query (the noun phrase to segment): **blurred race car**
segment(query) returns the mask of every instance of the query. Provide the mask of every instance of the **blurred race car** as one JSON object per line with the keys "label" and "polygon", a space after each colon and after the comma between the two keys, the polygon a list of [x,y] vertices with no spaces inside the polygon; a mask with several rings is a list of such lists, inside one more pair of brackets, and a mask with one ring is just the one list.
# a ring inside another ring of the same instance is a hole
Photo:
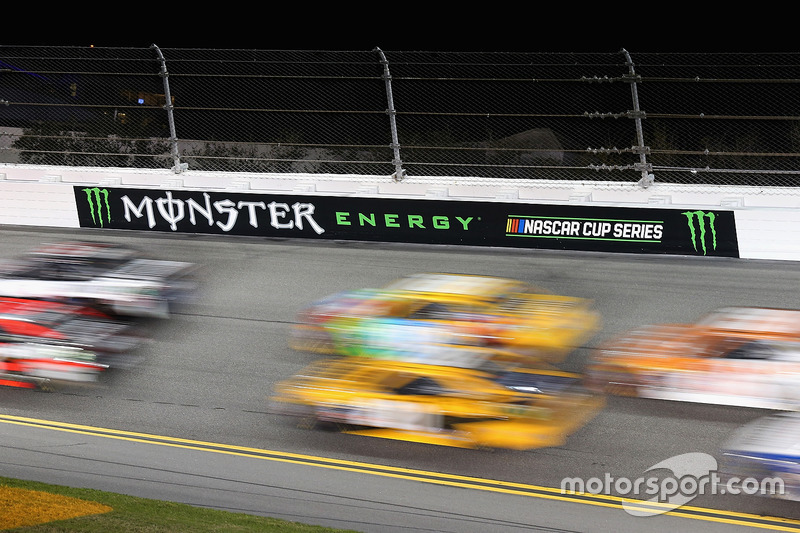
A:
{"label": "blurred race car", "polygon": [[7,262],[0,267],[0,296],[59,300],[97,306],[113,314],[125,316],[168,317],[172,306],[189,300],[197,287],[194,277],[196,267],[193,263],[151,259],[135,249],[117,244],[75,241],[45,245],[14,261]]}
{"label": "blurred race car", "polygon": [[586,424],[602,407],[604,398],[579,387],[580,377],[566,372],[528,369],[494,373],[465,368],[356,358],[336,358],[317,362],[296,376],[278,384],[272,399],[274,412],[299,417],[312,425],[358,435],[466,448],[531,449],[562,445],[570,435]]}
{"label": "blurred race car", "polygon": [[291,333],[290,344],[294,349],[333,354],[394,359],[405,359],[408,353],[419,354],[429,345],[472,346],[493,347],[500,351],[552,362],[559,361],[599,330],[600,318],[588,299],[550,294],[520,281],[498,277],[437,273],[422,273],[404,277],[380,289],[362,289],[343,292],[320,300],[301,312]]}
{"label": "blurred race car", "polygon": [[741,480],[751,478],[758,480],[759,495],[800,501],[800,412],[790,412],[761,418],[738,429],[734,433],[722,447],[722,459],[720,463],[720,473],[727,479],[737,478]]}
{"label": "blurred race car", "polygon": [[17,342],[8,343],[0,341],[0,386],[6,386],[22,388],[35,388],[50,391],[56,382],[87,382],[96,381],[101,373],[107,370],[107,366],[98,362],[94,352],[78,347],[46,343],[28,342],[23,343]]}
{"label": "blurred race car", "polygon": [[[93,320],[99,317],[93,311],[73,306],[41,301],[0,298],[0,385],[25,388],[52,389],[53,382],[64,381],[80,382],[93,381],[109,367],[99,362],[96,352],[76,338],[74,325],[65,325],[71,320]],[[87,338],[86,332],[81,337]]]}
{"label": "blurred race car", "polygon": [[800,310],[748,307],[729,307],[712,312],[694,324],[672,324],[644,327],[625,334],[603,346],[587,367],[587,382],[592,387],[613,394],[682,401],[721,404],[773,409],[793,409],[800,405]]}
{"label": "blurred race car", "polygon": [[9,343],[47,345],[83,350],[93,353],[95,362],[109,367],[122,368],[133,366],[133,353],[146,339],[137,326],[128,322],[118,320],[87,307],[55,302],[0,297],[0,342]]}

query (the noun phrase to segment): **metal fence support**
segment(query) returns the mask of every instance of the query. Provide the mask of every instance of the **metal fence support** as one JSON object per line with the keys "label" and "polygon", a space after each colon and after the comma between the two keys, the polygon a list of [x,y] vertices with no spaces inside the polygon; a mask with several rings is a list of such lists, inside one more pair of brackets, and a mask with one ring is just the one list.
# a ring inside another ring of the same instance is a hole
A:
{"label": "metal fence support", "polygon": [[395,174],[392,176],[395,181],[401,181],[405,176],[405,172],[402,167],[402,161],[400,155],[400,147],[398,137],[396,119],[396,111],[394,107],[391,80],[391,75],[389,69],[388,62],[384,54],[379,47],[374,50],[380,55],[380,61],[383,66],[383,77],[385,82],[388,106],[387,113],[390,118],[390,124],[392,140],[391,146],[393,150],[394,156],[393,163],[395,167]]}
{"label": "metal fence support", "polygon": [[800,122],[796,96],[800,86],[800,53],[649,53],[617,49],[607,53],[382,51],[374,46],[362,51],[176,49],[30,46],[0,45],[0,162],[16,164],[150,169],[158,167],[177,177],[192,171],[377,177],[392,184],[429,177],[444,181],[482,179],[523,180],[545,186],[554,181],[614,181],[645,191],[663,183],[797,188],[800,171]]}
{"label": "metal fence support", "polygon": [[170,135],[170,142],[174,165],[172,169],[175,174],[180,173],[184,171],[188,168],[188,164],[181,163],[178,146],[178,142],[174,119],[172,102],[168,78],[169,77],[164,56],[156,44],[154,44],[150,47],[155,50],[158,56],[160,63],[160,75],[162,75],[165,94],[165,109],[167,113]]}
{"label": "metal fence support", "polygon": [[637,184],[642,187],[647,188],[654,182],[654,176],[652,172],[652,166],[648,164],[646,155],[650,149],[644,145],[642,122],[642,118],[646,115],[641,111],[639,103],[637,83],[639,79],[635,72],[633,63],[629,53],[624,49],[621,50],[625,57],[629,70],[628,74],[625,78],[631,83],[631,87],[633,106],[633,112],[631,115],[634,119],[636,130],[638,146],[634,147],[634,152],[639,154],[639,163],[635,166],[641,171],[642,177]]}

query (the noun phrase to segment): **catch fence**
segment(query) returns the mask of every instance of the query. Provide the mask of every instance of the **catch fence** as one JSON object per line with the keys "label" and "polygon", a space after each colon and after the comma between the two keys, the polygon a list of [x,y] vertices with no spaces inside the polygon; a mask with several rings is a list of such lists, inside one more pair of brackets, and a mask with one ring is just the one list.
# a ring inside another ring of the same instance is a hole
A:
{"label": "catch fence", "polygon": [[789,53],[636,53],[623,50],[605,53],[565,53],[386,51],[160,49],[156,44],[146,48],[45,47],[0,45],[0,162],[48,165],[171,169],[176,173],[187,171],[386,176],[400,182],[408,176],[633,182],[646,186],[651,182],[795,187],[800,171],[800,55]]}

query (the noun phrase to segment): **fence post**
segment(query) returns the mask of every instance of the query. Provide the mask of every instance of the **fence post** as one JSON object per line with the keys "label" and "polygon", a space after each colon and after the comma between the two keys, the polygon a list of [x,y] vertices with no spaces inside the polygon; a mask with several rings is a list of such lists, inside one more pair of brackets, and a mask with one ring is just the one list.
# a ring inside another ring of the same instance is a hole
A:
{"label": "fence post", "polygon": [[634,110],[632,114],[635,124],[636,129],[638,146],[634,147],[634,152],[639,154],[639,163],[635,165],[642,173],[642,177],[637,184],[645,188],[649,187],[654,181],[654,176],[651,171],[653,167],[647,161],[646,155],[649,150],[644,144],[642,124],[641,119],[646,115],[640,109],[637,84],[638,76],[635,74],[634,65],[629,53],[624,48],[623,50],[629,70],[628,75],[624,77],[631,83],[631,90]]}
{"label": "fence post", "polygon": [[159,48],[154,43],[150,47],[155,50],[159,58],[160,64],[160,74],[163,80],[165,95],[165,109],[167,112],[170,134],[171,149],[174,165],[172,169],[175,174],[180,173],[188,168],[187,164],[181,164],[178,147],[178,143],[173,113],[173,108],[169,84],[165,58]]}
{"label": "fence post", "polygon": [[388,104],[387,113],[390,118],[390,124],[392,140],[392,145],[394,156],[393,163],[395,167],[395,172],[392,178],[396,181],[400,181],[405,177],[405,172],[402,167],[402,161],[400,155],[400,147],[398,139],[396,120],[396,112],[394,107],[390,73],[387,60],[384,54],[380,48],[375,49],[379,54],[381,63],[383,66],[383,77],[385,82]]}

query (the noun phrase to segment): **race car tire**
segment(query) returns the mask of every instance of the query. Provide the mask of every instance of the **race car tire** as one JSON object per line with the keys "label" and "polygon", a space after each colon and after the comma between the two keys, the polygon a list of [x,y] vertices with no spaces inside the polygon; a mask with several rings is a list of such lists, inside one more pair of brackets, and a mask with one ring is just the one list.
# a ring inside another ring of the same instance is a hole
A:
{"label": "race car tire", "polygon": [[602,370],[590,370],[584,379],[584,385],[587,389],[611,395],[627,397],[637,397],[639,394],[639,385],[625,378],[630,374],[623,369],[611,368],[605,368]]}
{"label": "race car tire", "polygon": [[327,332],[321,331],[314,331],[310,328],[306,329],[301,327],[296,326],[291,329],[289,339],[289,347],[294,350],[298,351],[315,353],[332,354],[336,352],[333,340]]}
{"label": "race car tire", "polygon": [[637,385],[629,383],[613,382],[609,382],[604,389],[605,393],[617,396],[626,397],[639,397],[639,388]]}
{"label": "race car tire", "polygon": [[54,392],[56,388],[51,380],[47,379],[43,379],[37,383],[36,390],[43,392],[49,393]]}

